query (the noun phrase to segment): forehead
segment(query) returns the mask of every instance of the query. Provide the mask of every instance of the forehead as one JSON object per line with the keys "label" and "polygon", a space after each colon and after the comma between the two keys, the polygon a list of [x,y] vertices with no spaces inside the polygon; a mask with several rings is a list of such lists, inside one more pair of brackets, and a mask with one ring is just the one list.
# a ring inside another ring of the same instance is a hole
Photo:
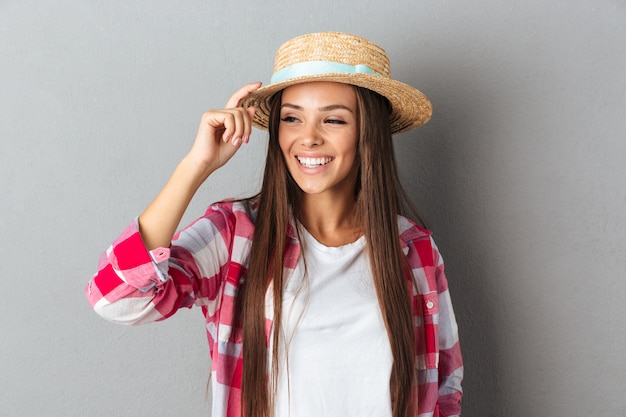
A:
{"label": "forehead", "polygon": [[341,104],[351,107],[356,107],[356,94],[353,85],[333,82],[308,82],[290,86],[284,89],[282,95],[282,103],[304,104],[309,103],[316,105]]}

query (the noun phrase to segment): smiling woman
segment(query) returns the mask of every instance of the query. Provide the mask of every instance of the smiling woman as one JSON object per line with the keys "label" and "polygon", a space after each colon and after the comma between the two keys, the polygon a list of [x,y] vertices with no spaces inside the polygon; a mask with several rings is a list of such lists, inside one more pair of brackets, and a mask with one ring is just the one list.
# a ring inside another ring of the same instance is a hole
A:
{"label": "smiling woman", "polygon": [[342,214],[348,211],[341,208],[345,206],[352,212],[354,208],[354,191],[356,182],[357,164],[357,140],[358,128],[356,95],[353,87],[345,84],[325,82],[302,83],[289,87],[283,91],[280,114],[279,141],[290,175],[302,191],[302,202],[305,206],[311,204],[328,208],[335,206]]}
{"label": "smiling woman", "polygon": [[[268,87],[249,83],[233,94],[224,109],[208,111],[202,117],[195,142],[160,193],[135,222],[131,223],[103,256],[98,273],[87,286],[87,296],[96,311],[109,320],[134,324],[166,319],[182,307],[201,306],[206,319],[212,362],[213,416],[307,416],[336,415],[415,416],[419,415],[450,416],[460,415],[462,364],[457,331],[441,257],[429,232],[399,213],[404,194],[398,179],[391,135],[419,126],[429,120],[431,109],[428,99],[415,88],[389,78],[389,62],[383,49],[365,39],[342,33],[320,33],[298,37],[284,44],[277,52],[274,75]],[[270,130],[263,184],[257,196],[239,201],[225,201],[211,206],[203,216],[175,236],[175,230],[197,189],[213,172],[223,166],[250,137],[252,125]]]}

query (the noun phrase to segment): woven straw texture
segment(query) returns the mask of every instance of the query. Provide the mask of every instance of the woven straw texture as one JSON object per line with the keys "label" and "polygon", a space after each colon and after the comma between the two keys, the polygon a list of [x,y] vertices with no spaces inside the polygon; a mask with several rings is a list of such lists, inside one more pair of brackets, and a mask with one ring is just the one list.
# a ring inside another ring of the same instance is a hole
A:
{"label": "woven straw texture", "polygon": [[370,89],[386,97],[392,105],[390,120],[392,133],[401,133],[422,125],[430,119],[432,112],[431,103],[423,93],[411,86],[391,79],[390,63],[386,53],[381,47],[361,37],[339,32],[325,32],[304,35],[287,41],[278,50],[275,57],[274,73],[296,64],[314,61],[324,61],[352,65],[366,65],[379,75],[359,73],[327,73],[291,78],[262,87],[244,100],[242,104],[245,108],[254,105],[257,109],[253,123],[258,128],[267,129],[269,120],[269,102],[272,95],[291,85],[316,81],[330,81],[350,84]]}

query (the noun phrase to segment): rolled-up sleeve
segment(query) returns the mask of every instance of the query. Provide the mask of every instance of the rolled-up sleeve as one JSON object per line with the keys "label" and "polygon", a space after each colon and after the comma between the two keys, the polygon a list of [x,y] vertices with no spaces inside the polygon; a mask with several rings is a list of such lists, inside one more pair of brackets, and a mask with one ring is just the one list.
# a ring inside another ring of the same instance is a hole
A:
{"label": "rolled-up sleeve", "polygon": [[86,285],[86,296],[93,309],[102,317],[113,322],[132,325],[162,320],[172,315],[181,307],[191,308],[194,304],[209,305],[218,296],[221,280],[228,257],[228,235],[227,221],[219,211],[209,210],[205,215],[176,235],[169,248],[158,248],[148,251],[143,242],[137,220],[128,225],[101,257],[98,266],[98,271]]}

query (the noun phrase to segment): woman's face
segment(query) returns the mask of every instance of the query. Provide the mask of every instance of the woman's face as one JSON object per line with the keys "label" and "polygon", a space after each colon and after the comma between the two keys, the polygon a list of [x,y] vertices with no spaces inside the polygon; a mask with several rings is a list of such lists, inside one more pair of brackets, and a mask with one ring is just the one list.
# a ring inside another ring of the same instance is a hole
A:
{"label": "woman's face", "polygon": [[358,169],[357,158],[358,124],[356,95],[352,86],[334,82],[310,82],[287,87],[282,94],[279,129],[278,133],[280,146],[290,174],[302,190],[308,194],[326,194],[330,196],[349,195],[353,197]]}

